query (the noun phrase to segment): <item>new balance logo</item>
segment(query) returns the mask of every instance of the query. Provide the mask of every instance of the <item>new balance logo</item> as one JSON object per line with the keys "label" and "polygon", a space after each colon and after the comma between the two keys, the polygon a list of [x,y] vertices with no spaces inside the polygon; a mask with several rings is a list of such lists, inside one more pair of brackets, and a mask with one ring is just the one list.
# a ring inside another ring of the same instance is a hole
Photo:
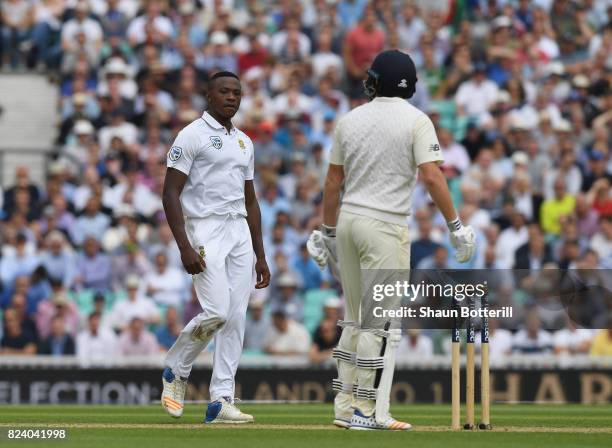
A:
{"label": "new balance logo", "polygon": [[400,83],[399,82],[398,87],[402,88],[406,88],[408,87],[406,79],[402,79]]}

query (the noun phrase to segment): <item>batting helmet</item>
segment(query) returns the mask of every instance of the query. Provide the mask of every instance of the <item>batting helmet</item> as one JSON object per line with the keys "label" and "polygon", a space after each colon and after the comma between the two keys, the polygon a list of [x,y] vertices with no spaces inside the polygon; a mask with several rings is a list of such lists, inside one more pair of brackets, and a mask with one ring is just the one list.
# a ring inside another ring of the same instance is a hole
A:
{"label": "batting helmet", "polygon": [[364,87],[366,94],[370,99],[377,96],[411,98],[415,91],[415,87],[417,80],[416,69],[414,63],[409,55],[398,50],[388,50],[377,55],[372,64],[370,69],[367,70],[368,78],[364,82]]}

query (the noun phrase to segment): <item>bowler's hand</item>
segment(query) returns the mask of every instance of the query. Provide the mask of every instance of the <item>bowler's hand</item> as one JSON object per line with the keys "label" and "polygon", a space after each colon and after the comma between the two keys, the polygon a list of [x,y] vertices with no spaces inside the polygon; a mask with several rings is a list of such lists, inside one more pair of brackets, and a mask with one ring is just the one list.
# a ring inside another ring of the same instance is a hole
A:
{"label": "bowler's hand", "polygon": [[255,267],[257,278],[257,282],[255,286],[256,289],[261,289],[265,288],[269,285],[270,281],[270,272],[266,260],[263,258],[256,261]]}
{"label": "bowler's hand", "polygon": [[203,272],[206,267],[204,259],[192,248],[190,247],[181,251],[181,260],[186,272],[192,275],[195,275]]}

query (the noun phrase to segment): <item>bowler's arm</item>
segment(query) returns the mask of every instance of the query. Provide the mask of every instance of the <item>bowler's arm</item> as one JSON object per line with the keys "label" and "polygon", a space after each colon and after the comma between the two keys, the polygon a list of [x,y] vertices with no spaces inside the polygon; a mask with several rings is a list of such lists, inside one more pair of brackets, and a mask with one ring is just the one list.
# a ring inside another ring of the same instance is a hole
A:
{"label": "bowler's arm", "polygon": [[181,254],[181,259],[185,269],[190,274],[197,274],[204,271],[205,266],[205,262],[191,246],[185,230],[185,223],[180,198],[182,192],[188,176],[175,168],[167,168],[162,195],[162,201],[167,220]]}
{"label": "bowler's arm", "polygon": [[247,221],[252,240],[252,244],[256,257],[256,267],[257,278],[256,289],[266,288],[269,284],[270,278],[270,273],[265,258],[265,254],[262,235],[261,224],[261,216],[260,209],[256,195],[253,180],[245,180],[245,205],[247,213]]}

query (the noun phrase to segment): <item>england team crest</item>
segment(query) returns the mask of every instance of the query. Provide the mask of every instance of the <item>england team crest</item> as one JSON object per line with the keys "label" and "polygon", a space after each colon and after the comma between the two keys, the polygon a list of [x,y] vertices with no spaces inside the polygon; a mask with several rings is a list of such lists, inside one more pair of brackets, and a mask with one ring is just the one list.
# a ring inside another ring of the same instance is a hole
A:
{"label": "england team crest", "polygon": [[217,136],[211,136],[210,139],[211,142],[213,147],[216,149],[221,149],[223,144],[222,141],[221,137]]}

